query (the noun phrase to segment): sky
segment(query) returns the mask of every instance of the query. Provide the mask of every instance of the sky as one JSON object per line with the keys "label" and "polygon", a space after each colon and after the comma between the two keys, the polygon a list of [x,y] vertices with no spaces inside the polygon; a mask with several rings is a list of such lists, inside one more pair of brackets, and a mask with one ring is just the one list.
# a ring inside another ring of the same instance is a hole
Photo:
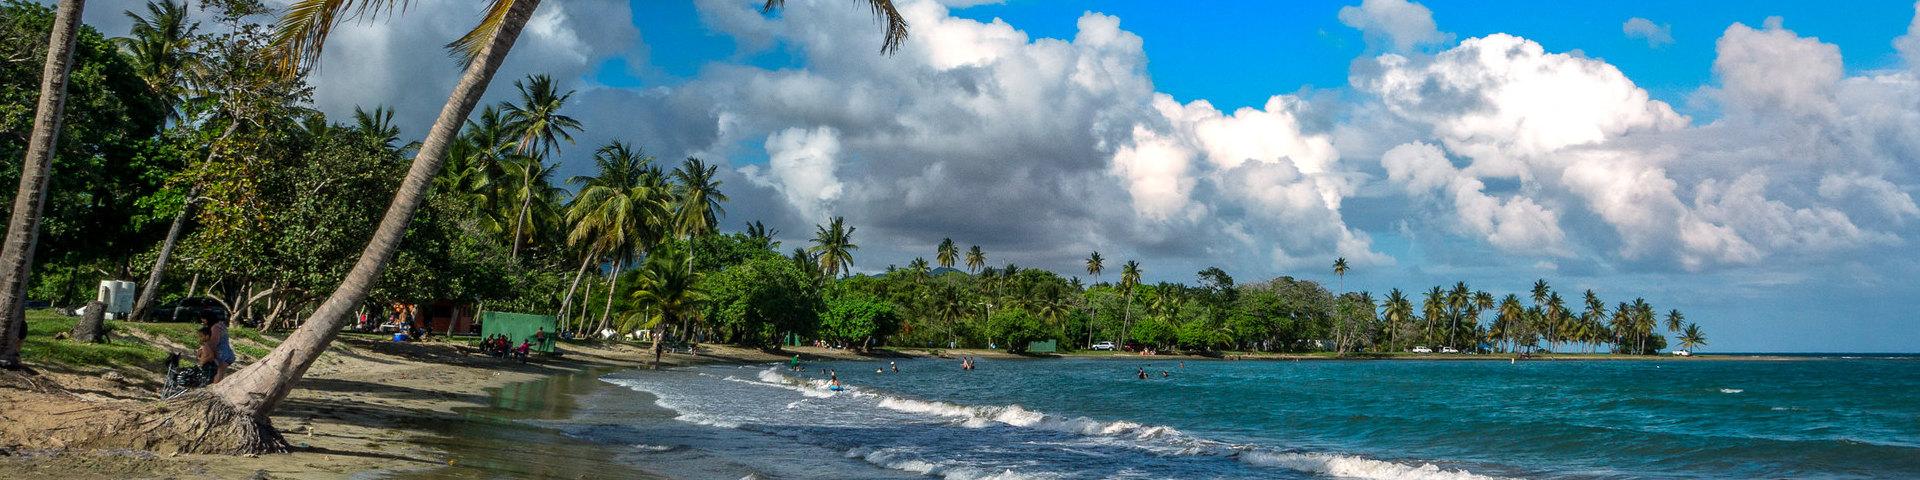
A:
{"label": "sky", "polygon": [[[1570,2],[1373,0],[1330,2],[1086,0],[896,0],[912,32],[896,55],[880,55],[881,29],[862,1],[789,0],[784,10],[763,14],[754,0],[545,1],[488,93],[490,100],[510,98],[515,78],[546,72],[577,93],[568,112],[587,126],[560,154],[562,176],[590,174],[592,149],[618,138],[671,164],[692,156],[722,165],[728,228],[763,220],[796,247],[832,215],[856,225],[856,270],[873,272],[931,255],[942,237],[986,249],[990,261],[1086,277],[1081,259],[1096,249],[1113,265],[1138,259],[1148,281],[1191,282],[1200,269],[1219,265],[1244,284],[1287,275],[1380,294],[1462,282],[1497,294],[1520,293],[1541,278],[1571,299],[1590,288],[1611,304],[1643,297],[1660,309],[1679,309],[1708,333],[1708,352],[1920,352],[1920,261],[1911,242],[1920,238],[1920,26],[1911,1]],[[334,116],[379,104],[393,107],[408,133],[423,134],[459,72],[440,47],[476,20],[480,1],[416,0],[398,17],[342,26],[313,76],[318,107]],[[125,33],[131,0],[95,0],[85,19],[111,36]],[[1329,264],[1344,256],[1354,267],[1337,279]]]}

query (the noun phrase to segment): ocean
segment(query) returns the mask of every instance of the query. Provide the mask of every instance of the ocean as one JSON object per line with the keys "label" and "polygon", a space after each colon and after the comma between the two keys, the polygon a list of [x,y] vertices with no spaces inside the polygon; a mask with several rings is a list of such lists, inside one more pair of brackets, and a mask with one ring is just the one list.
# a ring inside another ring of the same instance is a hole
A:
{"label": "ocean", "polygon": [[[1222,478],[1480,479],[1493,478],[1920,478],[1920,358],[1883,356],[1862,358],[1825,357],[1775,361],[1720,360],[1670,361],[1185,361],[1154,359],[981,360],[977,371],[960,371],[958,361],[923,359],[899,361],[900,373],[874,373],[888,362],[813,363],[800,373],[775,365],[719,365],[606,374],[599,379],[611,385],[578,400],[572,420],[548,422],[572,438],[614,447],[617,462],[678,478]],[[827,389],[826,371],[836,371],[846,390]]]}

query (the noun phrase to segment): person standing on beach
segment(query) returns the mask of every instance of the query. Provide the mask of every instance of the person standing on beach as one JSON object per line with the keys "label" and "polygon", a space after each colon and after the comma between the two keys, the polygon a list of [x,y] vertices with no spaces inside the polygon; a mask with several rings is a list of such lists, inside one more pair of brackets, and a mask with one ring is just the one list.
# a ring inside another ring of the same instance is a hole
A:
{"label": "person standing on beach", "polygon": [[209,316],[203,318],[203,326],[209,329],[211,337],[214,342],[213,346],[217,368],[209,383],[216,383],[225,377],[231,364],[235,362],[237,358],[231,346],[228,333],[228,322],[223,318]]}

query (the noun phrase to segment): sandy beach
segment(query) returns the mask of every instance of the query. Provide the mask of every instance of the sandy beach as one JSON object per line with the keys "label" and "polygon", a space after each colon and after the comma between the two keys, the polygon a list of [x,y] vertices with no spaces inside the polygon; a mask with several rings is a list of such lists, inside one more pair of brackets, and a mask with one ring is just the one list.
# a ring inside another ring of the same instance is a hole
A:
{"label": "sandy beach", "polygon": [[[64,448],[59,438],[34,438],[17,432],[44,429],[44,423],[73,417],[77,398],[115,402],[153,402],[158,375],[134,370],[42,368],[36,378],[0,381],[0,469],[30,478],[365,478],[408,475],[424,478],[464,478],[487,472],[488,445],[444,441],[453,435],[471,436],[476,430],[505,431],[525,445],[549,445],[566,439],[527,437],[553,434],[496,419],[517,414],[531,417],[563,415],[566,397],[595,385],[594,376],[619,369],[645,368],[652,355],[642,348],[624,344],[566,343],[563,356],[522,362],[465,353],[451,341],[400,344],[346,335],[317,362],[272,420],[294,446],[293,453],[251,456],[181,455],[135,450],[94,451]],[[601,461],[584,445],[569,445],[538,456],[514,454],[530,464],[564,469],[529,473],[551,478],[585,478],[584,472],[613,472],[624,467]],[[711,345],[694,354],[672,353],[662,358],[665,366],[726,362],[773,362],[788,358],[748,349]],[[810,359],[857,357],[845,351],[801,348],[796,352]],[[563,452],[573,461],[560,462],[552,455]],[[534,401],[515,400],[514,396],[535,396]]]}

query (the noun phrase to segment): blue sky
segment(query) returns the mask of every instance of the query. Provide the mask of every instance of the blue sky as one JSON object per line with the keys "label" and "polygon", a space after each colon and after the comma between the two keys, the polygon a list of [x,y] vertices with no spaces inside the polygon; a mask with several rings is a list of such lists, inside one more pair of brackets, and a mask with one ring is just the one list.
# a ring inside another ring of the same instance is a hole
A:
{"label": "blue sky", "polygon": [[[1911,1],[1797,2],[1247,1],[897,0],[913,32],[896,56],[876,55],[881,32],[860,1],[792,0],[777,15],[760,14],[755,0],[575,0],[544,3],[488,93],[490,101],[512,97],[511,80],[542,72],[579,92],[568,111],[587,127],[560,155],[560,177],[590,173],[592,149],[614,139],[629,142],[668,163],[692,156],[721,165],[730,227],[764,220],[792,247],[834,215],[857,227],[855,269],[872,272],[928,255],[943,237],[986,249],[991,261],[1078,275],[1086,252],[1143,263],[1148,281],[1191,281],[1203,267],[1221,266],[1243,284],[1288,275],[1336,284],[1328,266],[1338,256],[1353,262],[1348,289],[1420,291],[1461,281],[1497,294],[1522,291],[1542,277],[1569,298],[1591,288],[1610,304],[1643,297],[1660,309],[1679,309],[1709,333],[1709,351],[1920,351],[1920,260],[1913,253],[1920,222],[1920,30]],[[407,132],[424,132],[458,73],[438,47],[466,30],[480,7],[468,0],[416,0],[400,18],[340,26],[312,79],[318,108],[338,117],[358,106],[389,105]],[[89,4],[86,21],[112,36],[122,33],[136,0],[98,0]]]}

